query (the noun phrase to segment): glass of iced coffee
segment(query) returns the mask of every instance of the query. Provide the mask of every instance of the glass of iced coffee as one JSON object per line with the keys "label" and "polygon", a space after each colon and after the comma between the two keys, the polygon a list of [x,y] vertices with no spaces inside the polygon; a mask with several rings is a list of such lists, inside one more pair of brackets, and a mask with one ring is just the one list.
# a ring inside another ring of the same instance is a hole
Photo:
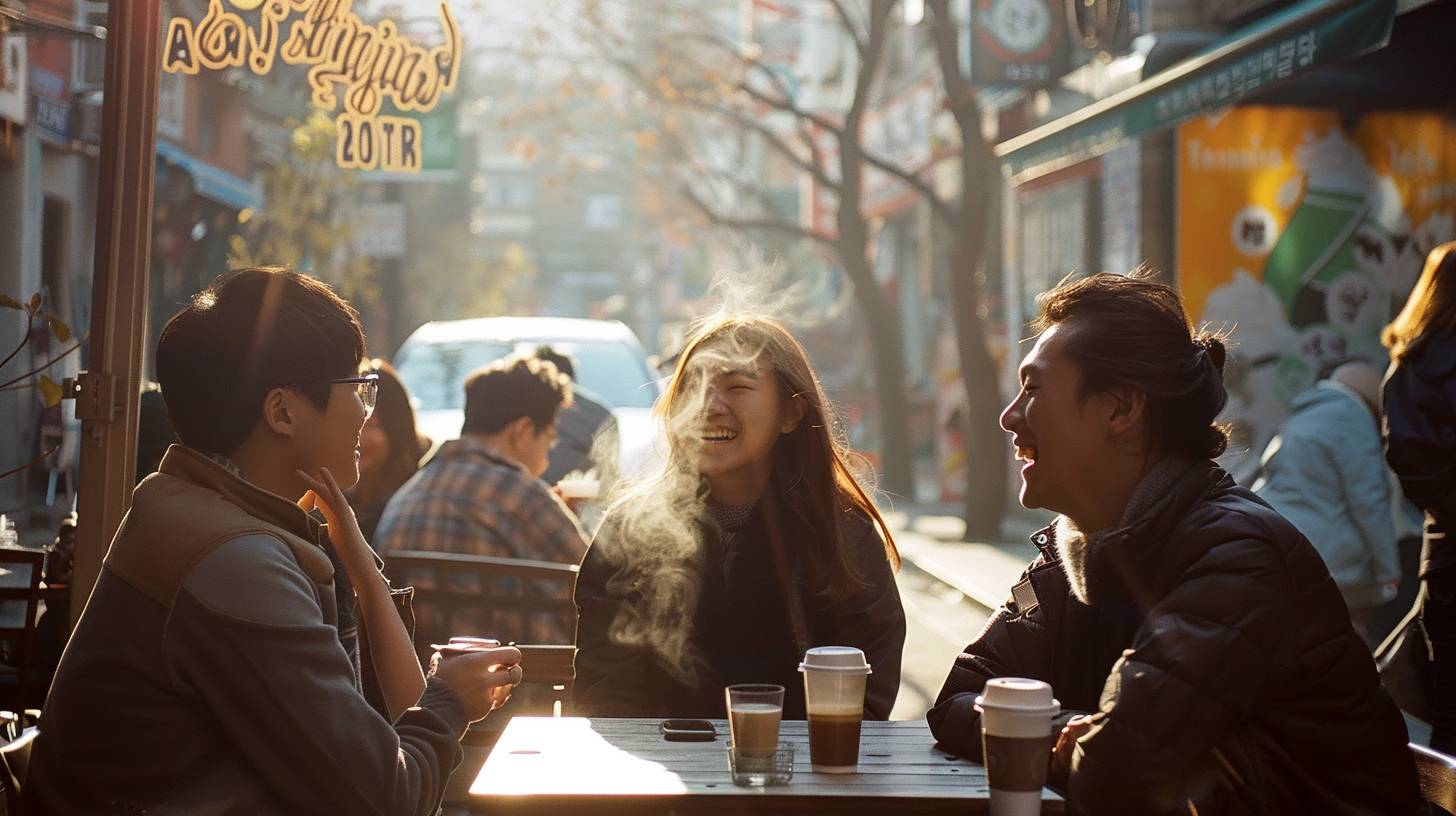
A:
{"label": "glass of iced coffee", "polygon": [[811,767],[814,772],[843,774],[856,772],[867,675],[872,672],[861,649],[852,647],[828,646],[808,649],[799,668],[804,675],[810,742]]}
{"label": "glass of iced coffee", "polygon": [[774,777],[775,754],[779,747],[778,739],[783,708],[784,686],[769,684],[741,684],[727,687],[726,694],[731,740],[730,747],[730,765],[735,783],[755,787],[770,784]]}

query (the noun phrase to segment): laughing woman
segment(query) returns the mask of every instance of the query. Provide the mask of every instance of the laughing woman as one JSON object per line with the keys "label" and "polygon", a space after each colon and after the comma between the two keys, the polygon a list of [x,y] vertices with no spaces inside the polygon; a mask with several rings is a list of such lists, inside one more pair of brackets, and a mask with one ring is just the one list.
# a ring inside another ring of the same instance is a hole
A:
{"label": "laughing woman", "polygon": [[622,716],[724,716],[724,686],[739,683],[779,683],[786,688],[784,718],[806,717],[797,665],[805,649],[825,644],[862,648],[872,667],[865,702],[865,717],[887,719],[898,690],[905,621],[893,574],[900,560],[887,526],[851,470],[851,455],[835,435],[831,411],[802,346],[779,324],[763,318],[720,318],[698,331],[687,345],[658,411],[668,426],[669,451],[662,470],[631,488],[614,504],[582,564],[575,593],[579,616],[575,703],[581,714]]}

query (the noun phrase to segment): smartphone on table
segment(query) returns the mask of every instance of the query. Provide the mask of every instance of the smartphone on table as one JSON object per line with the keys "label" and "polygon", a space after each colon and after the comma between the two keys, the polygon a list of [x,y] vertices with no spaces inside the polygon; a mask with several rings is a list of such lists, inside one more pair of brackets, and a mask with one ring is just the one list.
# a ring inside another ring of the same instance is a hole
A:
{"label": "smartphone on table", "polygon": [[712,741],[716,739],[716,730],[712,723],[706,720],[696,719],[667,719],[660,722],[660,730],[664,739],[668,741]]}

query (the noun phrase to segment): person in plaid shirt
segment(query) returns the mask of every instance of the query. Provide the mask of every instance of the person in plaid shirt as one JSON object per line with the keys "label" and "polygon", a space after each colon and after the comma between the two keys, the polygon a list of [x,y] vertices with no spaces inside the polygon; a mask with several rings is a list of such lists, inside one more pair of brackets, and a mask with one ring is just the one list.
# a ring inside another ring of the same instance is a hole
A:
{"label": "person in plaid shirt", "polygon": [[[587,549],[587,540],[573,513],[539,475],[545,471],[557,434],[557,413],[572,400],[570,381],[549,362],[515,354],[480,369],[467,378],[462,438],[450,441],[390,499],[376,533],[375,546],[382,555],[397,550],[436,551],[578,564]],[[428,603],[428,589],[438,585],[443,576],[416,572],[390,577],[415,585],[424,597],[414,605],[420,631],[459,634],[489,633],[504,642],[573,643],[575,621],[484,606],[457,612],[449,621]],[[496,592],[534,595],[553,591],[542,587],[517,585],[495,587]],[[453,589],[479,592],[476,576],[451,576]]]}

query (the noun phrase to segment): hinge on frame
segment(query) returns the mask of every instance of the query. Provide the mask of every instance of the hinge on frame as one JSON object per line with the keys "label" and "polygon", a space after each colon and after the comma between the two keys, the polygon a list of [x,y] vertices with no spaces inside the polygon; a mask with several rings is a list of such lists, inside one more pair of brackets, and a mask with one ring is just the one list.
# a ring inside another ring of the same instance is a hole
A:
{"label": "hinge on frame", "polygon": [[75,416],[78,420],[85,421],[108,423],[113,420],[122,406],[119,398],[118,380],[116,376],[108,372],[80,371],[75,378],[64,379],[62,390],[62,398],[76,400]]}

